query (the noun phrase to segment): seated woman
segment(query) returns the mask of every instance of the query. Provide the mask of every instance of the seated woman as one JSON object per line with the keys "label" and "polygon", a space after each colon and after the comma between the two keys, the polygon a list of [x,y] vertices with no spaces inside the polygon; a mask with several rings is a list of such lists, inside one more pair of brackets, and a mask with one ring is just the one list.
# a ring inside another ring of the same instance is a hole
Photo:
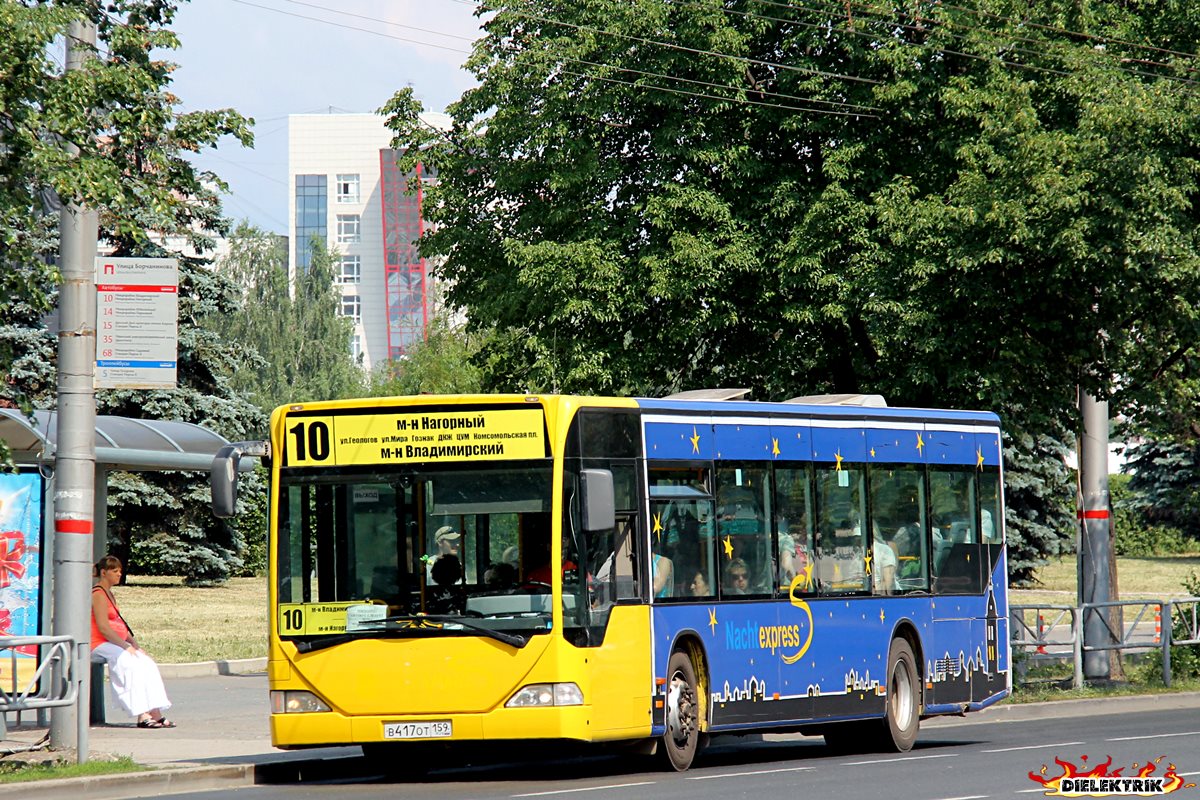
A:
{"label": "seated woman", "polygon": [[92,610],[91,641],[93,661],[107,661],[110,680],[117,702],[130,717],[135,717],[139,728],[172,728],[176,725],[162,713],[171,706],[157,664],[139,645],[116,605],[111,589],[120,582],[123,567],[119,559],[110,555],[101,559],[93,568],[93,576],[98,580],[92,591]]}

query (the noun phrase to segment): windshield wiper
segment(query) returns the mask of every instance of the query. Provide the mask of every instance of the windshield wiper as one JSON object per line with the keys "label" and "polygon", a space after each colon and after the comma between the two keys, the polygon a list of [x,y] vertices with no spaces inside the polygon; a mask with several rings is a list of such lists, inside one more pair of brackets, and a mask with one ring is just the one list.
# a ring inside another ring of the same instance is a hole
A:
{"label": "windshield wiper", "polygon": [[332,636],[314,641],[302,641],[297,643],[297,650],[303,654],[339,645],[359,638],[361,633],[370,632],[378,626],[380,632],[387,634],[405,633],[423,628],[437,630],[444,630],[443,624],[457,625],[516,648],[522,648],[528,644],[530,638],[490,629],[467,621],[458,616],[448,615],[395,615],[383,619],[359,621],[360,631]]}

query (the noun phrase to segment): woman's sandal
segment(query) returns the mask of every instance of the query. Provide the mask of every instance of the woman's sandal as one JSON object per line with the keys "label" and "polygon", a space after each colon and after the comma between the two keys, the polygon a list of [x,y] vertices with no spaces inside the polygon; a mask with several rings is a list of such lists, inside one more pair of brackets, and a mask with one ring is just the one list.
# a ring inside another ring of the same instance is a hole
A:
{"label": "woman's sandal", "polygon": [[147,729],[174,728],[177,725],[165,717],[158,719],[152,719],[139,720],[136,727]]}

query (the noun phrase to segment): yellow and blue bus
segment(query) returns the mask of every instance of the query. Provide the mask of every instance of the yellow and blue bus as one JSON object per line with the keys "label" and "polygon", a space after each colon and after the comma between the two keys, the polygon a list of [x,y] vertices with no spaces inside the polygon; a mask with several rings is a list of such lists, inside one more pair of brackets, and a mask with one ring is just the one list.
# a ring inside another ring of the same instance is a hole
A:
{"label": "yellow and blue bus", "polygon": [[832,747],[862,751],[911,749],[922,717],[978,711],[1010,692],[1000,420],[992,413],[902,408],[821,397],[778,403],[707,399],[642,399],[543,395],[410,396],[289,405],[274,411],[270,442],[233,444],[213,464],[214,511],[232,514],[237,459],[248,452],[264,456],[271,469],[269,671],[272,743],[282,748],[356,744],[397,763],[430,764],[436,753],[462,745],[541,740],[642,743],[683,771],[710,735],[786,731],[823,735]]}

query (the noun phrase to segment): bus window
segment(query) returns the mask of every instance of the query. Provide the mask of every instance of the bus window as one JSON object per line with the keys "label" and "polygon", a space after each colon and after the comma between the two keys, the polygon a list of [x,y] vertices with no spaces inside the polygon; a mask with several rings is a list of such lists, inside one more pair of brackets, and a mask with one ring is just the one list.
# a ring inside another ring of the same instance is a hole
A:
{"label": "bus window", "polygon": [[813,550],[812,534],[810,469],[804,466],[777,466],[774,473],[775,484],[778,580],[779,593],[786,595],[790,592],[793,579],[799,575],[802,579],[795,590],[802,593],[815,590],[814,564],[811,557]]}
{"label": "bus window", "polygon": [[932,512],[932,557],[933,591],[939,593],[977,593],[982,591],[982,560],[980,556],[978,510],[975,494],[974,470],[931,468],[929,473],[930,501]]}
{"label": "bus window", "polygon": [[865,591],[867,587],[865,567],[866,561],[866,542],[861,523],[865,516],[864,469],[849,466],[844,462],[840,465],[819,465],[816,471],[817,526],[816,533],[817,572],[820,591],[825,594],[841,594]]}
{"label": "bus window", "polygon": [[[874,539],[873,568],[873,587],[877,593],[887,594],[928,589],[928,575],[925,536],[926,507],[924,485],[924,469],[919,465],[889,465],[872,467],[870,474],[872,522],[879,535]],[[890,580],[884,579],[890,565],[893,573]],[[891,552],[881,551],[881,547],[887,547]]]}
{"label": "bus window", "polygon": [[1001,544],[1003,535],[999,484],[1000,480],[999,471],[994,469],[980,473],[979,480],[980,516],[980,537],[982,542],[991,545]]}
{"label": "bus window", "polygon": [[[722,596],[762,596],[772,593],[775,569],[768,521],[771,517],[769,469],[761,465],[729,463],[720,463],[716,472],[716,519],[717,545],[722,567]],[[737,577],[744,574],[744,580]]]}
{"label": "bus window", "polygon": [[651,505],[651,585],[656,598],[710,598],[715,595],[716,581],[712,527],[712,502],[706,498],[677,498],[654,501]]}

